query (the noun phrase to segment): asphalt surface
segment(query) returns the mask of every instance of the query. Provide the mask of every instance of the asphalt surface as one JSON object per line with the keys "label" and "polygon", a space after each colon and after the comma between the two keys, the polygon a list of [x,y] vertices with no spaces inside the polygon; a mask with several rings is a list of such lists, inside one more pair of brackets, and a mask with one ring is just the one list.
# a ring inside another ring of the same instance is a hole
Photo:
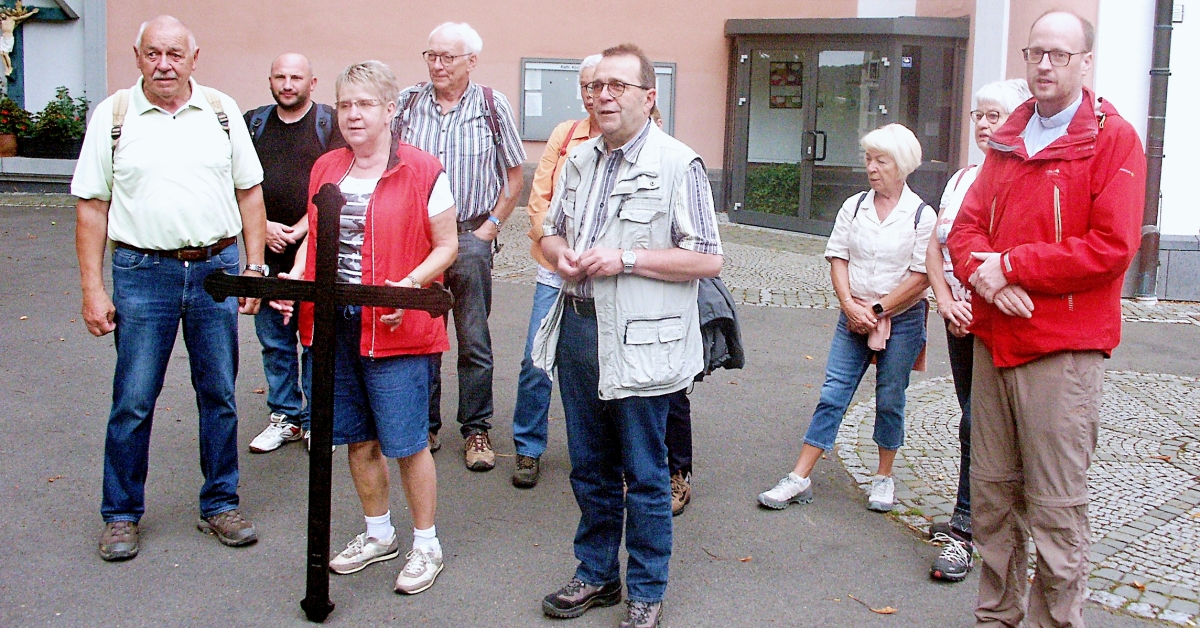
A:
{"label": "asphalt surface", "polygon": [[[238,381],[243,511],[257,526],[260,542],[248,548],[230,549],[195,529],[199,485],[195,401],[182,340],[177,341],[155,419],[140,556],[125,563],[104,564],[96,552],[103,443],[115,356],[111,337],[92,338],[80,320],[73,209],[0,206],[0,548],[0,626],[306,626],[298,601],[304,596],[307,457],[300,444],[262,455],[246,454],[245,445],[266,425],[265,385],[252,320],[241,318],[241,370]],[[864,497],[832,454],[814,472],[816,502],[779,512],[759,509],[753,499],[791,469],[817,396],[836,311],[743,306],[739,311],[747,347],[747,369],[717,372],[694,389],[695,470],[693,502],[676,522],[665,622],[670,626],[970,626],[978,575],[952,586],[929,581],[928,568],[937,551],[894,519],[866,511]],[[433,588],[412,598],[391,592],[401,560],[374,565],[355,575],[331,577],[331,597],[337,606],[328,625],[499,626],[564,625],[541,616],[540,598],[568,581],[575,567],[570,544],[579,513],[569,490],[565,431],[556,394],[540,485],[526,492],[511,487],[511,414],[533,287],[524,283],[497,283],[491,321],[496,360],[494,442],[501,457],[491,473],[472,473],[463,467],[455,425],[454,359],[445,359],[444,448],[436,455],[439,474],[438,530],[447,565]],[[1133,323],[1107,368],[1200,376],[1194,356],[1200,336],[1197,326]],[[342,449],[334,455],[332,550],[337,551],[364,526]],[[1085,615],[1090,626],[1148,626],[1150,622],[1088,606]],[[948,375],[943,338],[931,323],[930,370],[913,380]],[[623,607],[592,610],[570,626],[616,626]],[[393,520],[403,533],[410,527],[398,481],[392,483]],[[866,380],[860,398],[873,388]]]}

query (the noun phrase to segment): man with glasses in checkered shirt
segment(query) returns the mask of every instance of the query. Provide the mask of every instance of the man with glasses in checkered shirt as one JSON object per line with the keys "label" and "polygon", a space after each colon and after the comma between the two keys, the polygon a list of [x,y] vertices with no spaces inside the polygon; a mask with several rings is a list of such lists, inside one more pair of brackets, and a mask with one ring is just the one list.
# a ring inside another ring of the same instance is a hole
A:
{"label": "man with glasses in checkered shirt", "polygon": [[[425,56],[431,81],[415,85],[401,93],[396,124],[401,128],[402,140],[436,156],[446,169],[458,211],[459,250],[457,259],[445,274],[445,281],[455,298],[453,313],[459,352],[457,366],[459,383],[458,418],[464,439],[464,464],[473,471],[489,471],[496,462],[488,432],[493,411],[493,360],[488,320],[491,307],[492,283],[491,272],[494,243],[504,222],[514,209],[523,181],[522,164],[527,159],[506,97],[469,80],[483,43],[477,32],[465,23],[447,22],[432,30]],[[440,404],[441,386],[440,357],[432,362],[429,438],[431,452],[441,447],[437,435],[441,425]]]}

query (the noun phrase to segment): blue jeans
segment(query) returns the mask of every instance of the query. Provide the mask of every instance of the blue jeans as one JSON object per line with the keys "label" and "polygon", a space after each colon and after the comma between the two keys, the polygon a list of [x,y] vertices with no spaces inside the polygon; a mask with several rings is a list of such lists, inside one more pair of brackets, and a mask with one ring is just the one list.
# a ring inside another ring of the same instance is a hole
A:
{"label": "blue jeans", "polygon": [[534,337],[540,324],[552,307],[559,293],[559,288],[537,283],[535,291],[527,335],[527,339],[518,382],[518,388],[513,417],[513,437],[517,454],[536,458],[541,456],[546,449],[548,434],[548,413],[552,391],[552,381],[546,372],[534,366],[531,355]]}
{"label": "blue jeans", "polygon": [[[669,396],[635,397],[603,401],[598,396],[597,320],[583,317],[569,310],[564,313],[557,354],[560,385],[566,417],[572,489],[582,515],[574,539],[575,556],[580,562],[575,576],[587,584],[602,585],[620,581],[619,552],[623,528],[629,558],[626,573],[629,600],[654,603],[662,600],[666,589],[672,546],[671,494],[665,440]],[[628,483],[628,492],[622,495],[622,479]]]}
{"label": "blue jeans", "polygon": [[961,338],[956,337],[947,330],[947,339],[949,359],[957,398],[961,411],[961,417],[959,429],[960,451],[960,474],[956,502],[951,521],[952,526],[962,532],[971,532],[970,483],[969,473],[971,461],[971,395],[974,335],[970,334]]}
{"label": "blue jeans", "polygon": [[[268,385],[267,404],[272,413],[285,414],[288,423],[309,429],[309,410],[305,402],[306,397],[302,391],[300,363],[297,350],[299,342],[297,317],[293,317],[285,326],[281,312],[264,303],[255,319],[255,329],[262,348],[263,369]],[[311,377],[306,369],[302,376]]]}
{"label": "blue jeans", "polygon": [[927,302],[922,301],[903,313],[893,317],[891,335],[884,350],[877,353],[868,348],[868,335],[852,333],[848,329],[846,316],[841,313],[832,342],[819,402],[804,438],[805,443],[827,451],[834,446],[837,432],[844,415],[873,356],[877,358],[876,379],[876,416],[873,437],[879,448],[897,451],[904,443],[905,395],[912,367],[926,342],[926,324]]}
{"label": "blue jeans", "polygon": [[[464,437],[472,433],[491,430],[489,421],[493,415],[493,358],[488,321],[492,299],[492,245],[467,232],[458,234],[459,246],[457,258],[444,275],[446,285],[454,295],[453,317],[458,346],[457,366],[459,390],[457,419]],[[429,432],[437,433],[441,426],[440,402],[441,396],[441,354],[437,354],[431,367],[429,418]]]}
{"label": "blue jeans", "polygon": [[216,303],[203,289],[204,279],[217,269],[237,274],[240,256],[235,244],[207,261],[188,262],[117,248],[112,255],[113,299],[116,309],[115,341],[117,356],[113,385],[113,401],[106,434],[101,512],[104,521],[139,521],[144,512],[144,491],[153,414],[181,321],[199,412],[199,447],[201,471],[205,480],[200,492],[200,515],[209,517],[238,507],[237,414],[235,404],[235,382],[238,364],[237,299],[231,298]]}

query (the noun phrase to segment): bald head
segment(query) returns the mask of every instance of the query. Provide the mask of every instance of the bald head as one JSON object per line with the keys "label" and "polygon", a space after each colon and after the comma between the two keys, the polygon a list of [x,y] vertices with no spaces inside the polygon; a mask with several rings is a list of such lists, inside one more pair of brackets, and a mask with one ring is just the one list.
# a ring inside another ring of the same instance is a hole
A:
{"label": "bald head", "polygon": [[269,80],[273,97],[279,108],[281,117],[290,122],[291,114],[302,115],[307,112],[311,101],[311,92],[317,83],[310,61],[304,56],[297,53],[283,53],[272,64]]}
{"label": "bald head", "polygon": [[141,24],[134,43],[135,50],[140,49],[147,32],[154,34],[161,32],[173,33],[181,31],[185,36],[190,51],[195,53],[197,46],[194,34],[182,22],[172,16],[166,15],[160,15]]}
{"label": "bald head", "polygon": [[[1064,110],[1080,98],[1085,76],[1089,74],[1093,59],[1092,46],[1094,34],[1090,22],[1073,13],[1056,11],[1042,15],[1031,27],[1028,46],[1025,50],[1027,61],[1027,78],[1030,90],[1037,101],[1039,115],[1050,117]],[[1065,65],[1055,65],[1051,55],[1056,55],[1060,58],[1066,56]]]}
{"label": "bald head", "polygon": [[1072,12],[1056,10],[1051,10],[1041,15],[1031,26],[1031,38],[1034,31],[1043,20],[1048,20],[1046,27],[1065,34],[1073,30],[1078,37],[1076,41],[1078,47],[1074,50],[1087,52],[1093,50],[1095,34],[1095,29],[1091,22]]}

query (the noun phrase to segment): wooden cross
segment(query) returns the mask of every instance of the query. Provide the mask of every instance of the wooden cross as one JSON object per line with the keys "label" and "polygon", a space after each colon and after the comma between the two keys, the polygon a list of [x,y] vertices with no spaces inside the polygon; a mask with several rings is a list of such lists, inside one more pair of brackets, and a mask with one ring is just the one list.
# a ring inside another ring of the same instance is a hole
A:
{"label": "wooden cross", "polygon": [[318,209],[318,223],[314,282],[238,276],[214,273],[205,280],[205,290],[218,302],[233,296],[253,297],[268,300],[285,300],[313,302],[314,306],[312,397],[309,401],[311,420],[311,435],[306,596],[300,604],[310,621],[323,622],[334,608],[328,593],[329,582],[328,567],[329,559],[334,361],[336,309],[340,304],[423,310],[435,317],[443,315],[453,307],[453,296],[441,283],[422,289],[363,285],[337,282],[340,211],[346,200],[335,184],[326,183],[312,200]]}

